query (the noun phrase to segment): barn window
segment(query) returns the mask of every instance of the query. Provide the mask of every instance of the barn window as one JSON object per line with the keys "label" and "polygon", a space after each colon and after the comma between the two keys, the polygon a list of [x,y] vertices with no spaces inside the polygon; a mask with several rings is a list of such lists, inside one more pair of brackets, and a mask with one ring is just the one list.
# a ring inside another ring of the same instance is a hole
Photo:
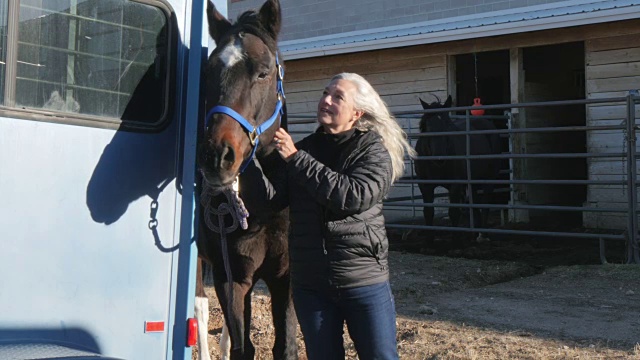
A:
{"label": "barn window", "polygon": [[138,123],[142,128],[161,124],[167,116],[167,100],[169,84],[168,67],[170,32],[167,11],[155,6],[124,0],[0,0],[4,8],[19,13],[17,22],[3,16],[8,33],[3,33],[4,44],[9,43],[8,51],[14,53],[7,58],[7,84],[2,83],[5,97],[4,105],[13,109],[30,110],[35,113],[116,123]]}

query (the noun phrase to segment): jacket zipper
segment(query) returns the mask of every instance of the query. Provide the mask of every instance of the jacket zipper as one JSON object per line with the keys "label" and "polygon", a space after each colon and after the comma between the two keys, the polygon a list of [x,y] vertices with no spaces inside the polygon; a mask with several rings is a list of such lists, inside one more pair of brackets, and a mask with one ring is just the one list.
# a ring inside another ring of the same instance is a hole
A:
{"label": "jacket zipper", "polygon": [[[326,238],[329,233],[327,221],[327,215],[329,209],[325,208],[322,214],[323,233],[322,240],[322,246],[325,257],[328,262],[328,256],[327,258],[328,252],[326,246]],[[340,168],[340,171],[344,171],[349,160],[354,156],[355,148],[344,160]],[[330,264],[327,265],[330,272],[330,268],[331,270]]]}
{"label": "jacket zipper", "polygon": [[[325,256],[329,254],[326,248],[326,235],[330,233],[328,229],[328,225],[326,220],[327,218],[328,209],[326,208],[325,207],[323,214],[322,222],[323,226],[323,232],[324,230],[322,241],[323,252]],[[348,161],[353,155],[354,157],[354,151],[352,151],[342,162],[342,164],[339,171],[343,171],[346,167]]]}
{"label": "jacket zipper", "polygon": [[323,230],[322,239],[322,244],[323,252],[325,256],[329,254],[328,253],[326,247],[326,237],[329,232],[327,228],[327,224],[326,219],[327,209],[324,209],[324,211],[322,214],[322,226]]}
{"label": "jacket zipper", "polygon": [[365,225],[367,232],[369,238],[372,245],[372,249],[376,260],[384,271],[384,267],[381,262],[379,252],[380,254],[381,247],[382,245],[380,241],[375,241],[378,239],[376,238],[374,239],[369,223],[365,220]]}

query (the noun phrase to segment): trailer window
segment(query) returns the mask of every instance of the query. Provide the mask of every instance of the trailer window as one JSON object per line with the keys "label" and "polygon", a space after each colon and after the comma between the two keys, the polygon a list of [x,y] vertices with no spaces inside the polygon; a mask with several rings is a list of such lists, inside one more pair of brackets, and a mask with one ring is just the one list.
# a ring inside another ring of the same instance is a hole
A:
{"label": "trailer window", "polygon": [[113,118],[128,122],[147,124],[158,124],[166,117],[168,89],[169,26],[166,13],[158,7],[126,0],[19,0],[19,21],[17,25],[16,64],[13,106],[17,108],[43,110],[47,112],[62,113],[66,116],[87,115],[91,118]]}

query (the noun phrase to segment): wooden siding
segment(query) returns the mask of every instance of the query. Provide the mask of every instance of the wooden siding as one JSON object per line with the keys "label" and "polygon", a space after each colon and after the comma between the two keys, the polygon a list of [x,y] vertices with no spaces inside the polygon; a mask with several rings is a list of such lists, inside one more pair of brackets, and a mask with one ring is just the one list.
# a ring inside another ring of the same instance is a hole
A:
{"label": "wooden siding", "polygon": [[[441,97],[453,91],[448,60],[449,56],[474,52],[522,48],[587,40],[591,50],[586,50],[586,61],[589,65],[588,97],[597,98],[625,95],[628,89],[637,88],[640,83],[640,44],[640,19],[618,22],[517,34],[399,48],[321,57],[289,61],[285,60],[286,73],[285,80],[289,112],[293,114],[313,114],[321,91],[330,77],[340,72],[357,72],[369,80],[380,93],[393,111],[412,110],[420,109],[418,98],[432,92]],[[621,73],[635,75],[620,77],[614,76]]]}
{"label": "wooden siding", "polygon": [[[564,43],[587,40],[591,50],[585,50],[589,66],[588,97],[595,98],[625,95],[628,89],[637,88],[640,83],[640,19],[618,22],[517,34],[399,48],[321,57],[289,61],[285,60],[286,73],[285,80],[289,112],[299,114],[315,114],[316,103],[321,91],[330,77],[340,72],[357,72],[369,80],[380,93],[393,111],[420,109],[418,97],[433,92],[441,97],[453,91],[447,58],[452,55]],[[635,75],[620,77],[614,76],[621,73]]]}
{"label": "wooden siding", "polygon": [[[635,34],[618,36],[589,40],[585,41],[586,89],[588,98],[598,98],[619,97],[627,95],[630,90],[640,88],[640,30]],[[587,201],[590,206],[626,209],[628,201],[628,190],[625,185],[593,185],[588,187]],[[589,160],[588,165],[589,178],[594,180],[623,181],[627,175],[627,161],[622,158],[598,158]],[[623,125],[627,112],[626,103],[594,104],[587,107],[587,125]],[[587,139],[587,150],[597,153],[621,153],[626,151],[624,135],[621,131],[603,131],[589,132]],[[625,228],[627,213],[584,213],[584,226],[600,228]],[[636,119],[640,118],[640,108],[636,108]]]}
{"label": "wooden siding", "polygon": [[[508,49],[517,50],[527,47],[585,41],[585,57],[586,97],[594,99],[625,96],[630,89],[640,89],[640,19],[572,28],[568,28],[442,43],[297,60],[285,61],[286,72],[285,81],[288,108],[290,115],[302,114],[311,115],[315,114],[317,103],[322,90],[331,76],[341,72],[355,72],[364,76],[380,93],[392,111],[420,110],[419,97],[428,100],[431,92],[443,99],[453,91],[454,82],[451,61],[453,55]],[[620,207],[626,204],[626,190],[620,185],[592,186],[588,188],[587,205],[603,207]],[[623,104],[606,104],[586,107],[587,125],[621,124],[626,112]],[[589,178],[596,180],[621,179],[627,169],[619,158],[603,158],[588,161]],[[622,152],[622,135],[606,131],[592,133],[587,139],[587,150],[595,152]],[[583,216],[585,226],[601,228],[624,228],[624,214],[596,214],[588,213]],[[317,127],[317,125],[296,126],[294,130],[298,138]],[[411,187],[404,186],[393,190],[391,196],[408,196]],[[401,124],[416,131],[417,121],[401,120]],[[419,195],[415,187],[412,193]],[[640,117],[640,108],[635,114]]]}
{"label": "wooden siding", "polygon": [[424,53],[413,56],[389,50],[302,60],[286,63],[286,80],[287,102],[289,113],[294,114],[315,114],[318,100],[324,87],[332,76],[341,72],[355,72],[365,77],[376,89],[392,111],[421,109],[418,98],[427,96],[429,92],[435,93],[439,96],[444,96],[447,85],[446,56]]}

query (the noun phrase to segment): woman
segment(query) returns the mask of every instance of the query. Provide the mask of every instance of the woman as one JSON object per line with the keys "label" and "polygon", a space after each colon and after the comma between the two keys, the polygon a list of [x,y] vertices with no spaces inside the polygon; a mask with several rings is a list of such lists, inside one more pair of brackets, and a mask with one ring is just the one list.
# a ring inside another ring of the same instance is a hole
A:
{"label": "woman", "polygon": [[275,137],[276,148],[286,163],[286,189],[277,189],[280,194],[284,191],[289,204],[291,225],[289,239],[292,286],[295,309],[304,337],[309,360],[344,359],[343,326],[345,322],[360,359],[398,359],[394,302],[389,283],[388,256],[388,244],[382,212],[382,201],[387,195],[392,183],[403,174],[405,150],[413,157],[414,153],[401,129],[378,94],[362,76],[351,73],[343,73],[333,77],[324,91],[318,104],[317,119],[320,126],[316,132],[295,145],[284,129],[278,130]]}

